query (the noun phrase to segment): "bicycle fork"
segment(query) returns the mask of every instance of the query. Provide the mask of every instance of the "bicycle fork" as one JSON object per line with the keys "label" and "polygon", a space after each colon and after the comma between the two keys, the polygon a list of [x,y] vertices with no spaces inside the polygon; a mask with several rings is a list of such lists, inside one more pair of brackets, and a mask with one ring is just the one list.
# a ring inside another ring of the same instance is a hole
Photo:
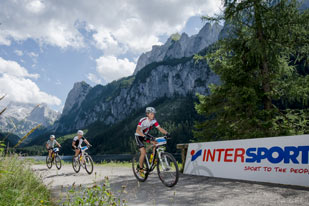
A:
{"label": "bicycle fork", "polygon": [[[158,148],[157,149],[157,150],[159,161],[161,165],[163,170],[165,170],[169,169],[169,164],[165,155],[164,159],[162,159],[162,155],[161,155],[165,150],[165,148],[160,147]],[[164,164],[165,161],[165,166]]]}

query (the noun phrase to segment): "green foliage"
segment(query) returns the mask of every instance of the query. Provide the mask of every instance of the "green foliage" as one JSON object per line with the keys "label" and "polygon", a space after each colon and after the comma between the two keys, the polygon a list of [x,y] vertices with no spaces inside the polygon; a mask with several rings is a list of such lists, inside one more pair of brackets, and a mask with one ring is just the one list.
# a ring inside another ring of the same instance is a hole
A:
{"label": "green foliage", "polygon": [[[205,117],[206,121],[196,123],[195,137],[199,140],[213,140],[262,137],[283,135],[302,134],[308,131],[307,110],[301,110],[308,106],[309,101],[309,75],[299,74],[299,64],[307,60],[309,52],[309,10],[300,11],[298,1],[294,0],[267,1],[257,0],[251,1],[247,0],[239,1],[225,1],[224,15],[216,18],[205,18],[209,20],[224,20],[230,29],[226,37],[216,44],[216,50],[205,56],[196,56],[197,61],[206,59],[213,71],[221,77],[222,85],[211,85],[211,96],[205,96],[199,95],[200,104],[196,105],[196,110]],[[291,104],[298,105],[300,110],[295,110],[288,108]]]}
{"label": "green foliage", "polygon": [[171,39],[174,41],[178,41],[180,39],[181,35],[178,33],[173,34],[171,35]]}
{"label": "green foliage", "polygon": [[30,162],[20,160],[16,155],[12,156],[0,156],[0,167],[2,171],[0,174],[0,206],[16,205],[33,206],[53,205],[50,199],[50,193],[42,182],[40,178],[34,174],[30,167]]}
{"label": "green foliage", "polygon": [[99,185],[95,184],[94,186],[85,188],[80,187],[76,187],[74,184],[71,189],[71,190],[68,191],[66,199],[64,202],[61,202],[61,205],[68,206],[73,206],[77,205],[84,206],[88,205],[107,206],[123,206],[127,205],[125,200],[121,200],[120,198],[115,197],[115,196],[111,191],[110,185],[107,177],[105,177],[105,183],[101,185]]}

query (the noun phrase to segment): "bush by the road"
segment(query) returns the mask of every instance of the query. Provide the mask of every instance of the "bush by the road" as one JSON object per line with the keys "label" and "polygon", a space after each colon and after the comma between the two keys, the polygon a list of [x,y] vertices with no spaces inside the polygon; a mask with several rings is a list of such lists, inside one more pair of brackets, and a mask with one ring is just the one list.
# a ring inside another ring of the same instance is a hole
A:
{"label": "bush by the road", "polygon": [[17,155],[7,156],[2,156],[0,153],[0,206],[13,206],[17,205],[28,206],[42,206],[53,205],[50,200],[50,193],[39,177],[31,170],[30,166],[28,161],[23,161],[19,159]]}
{"label": "bush by the road", "polygon": [[[82,206],[87,205],[108,206],[125,206],[127,205],[125,200],[121,200],[121,198],[116,196],[112,193],[108,179],[108,177],[105,177],[105,183],[101,185],[96,184],[96,182],[93,186],[85,188],[84,188],[80,185],[81,186],[77,186],[73,185],[71,189],[67,192],[66,201],[63,202],[62,199],[60,204],[66,206],[73,206],[77,205]],[[124,191],[120,191],[121,195]]]}

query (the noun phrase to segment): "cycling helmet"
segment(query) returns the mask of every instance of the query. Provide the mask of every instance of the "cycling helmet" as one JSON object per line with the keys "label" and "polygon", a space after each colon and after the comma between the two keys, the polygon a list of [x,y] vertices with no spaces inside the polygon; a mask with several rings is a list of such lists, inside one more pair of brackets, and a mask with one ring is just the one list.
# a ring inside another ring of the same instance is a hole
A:
{"label": "cycling helmet", "polygon": [[51,140],[52,139],[55,139],[55,135],[50,135]]}
{"label": "cycling helmet", "polygon": [[78,130],[77,135],[84,135],[83,131],[82,130]]}
{"label": "cycling helmet", "polygon": [[146,113],[156,113],[156,112],[155,108],[151,107],[147,107],[146,109]]}

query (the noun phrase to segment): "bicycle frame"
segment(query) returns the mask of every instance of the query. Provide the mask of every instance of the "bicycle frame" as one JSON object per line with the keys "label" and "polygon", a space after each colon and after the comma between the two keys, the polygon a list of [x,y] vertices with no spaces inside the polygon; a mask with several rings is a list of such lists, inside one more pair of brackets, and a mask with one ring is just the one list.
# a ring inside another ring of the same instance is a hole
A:
{"label": "bicycle frame", "polygon": [[[147,169],[149,173],[153,171],[155,168],[156,167],[155,160],[157,157],[158,154],[159,162],[162,162],[161,154],[166,150],[165,145],[156,145],[155,147],[155,151],[152,162],[151,163],[150,165],[149,160],[147,154],[145,157],[146,159]],[[162,167],[164,168],[163,164]],[[153,147],[155,146],[150,146]]]}

